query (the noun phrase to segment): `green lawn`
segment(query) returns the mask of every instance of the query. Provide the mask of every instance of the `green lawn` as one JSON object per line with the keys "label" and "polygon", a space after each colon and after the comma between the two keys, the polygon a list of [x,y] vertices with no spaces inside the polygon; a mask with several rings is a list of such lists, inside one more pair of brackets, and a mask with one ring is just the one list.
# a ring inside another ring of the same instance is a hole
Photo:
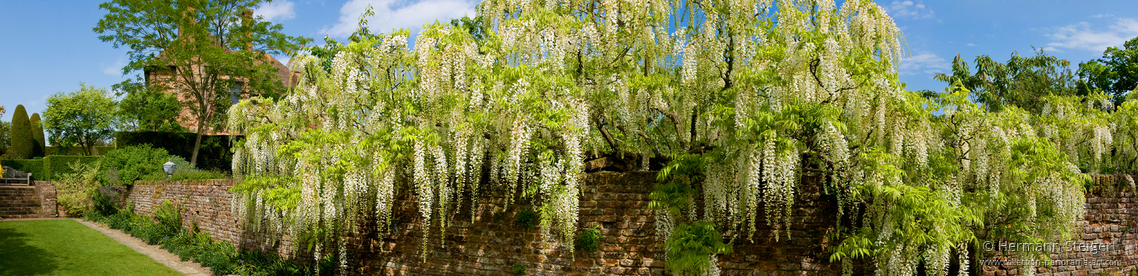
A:
{"label": "green lawn", "polygon": [[72,220],[40,220],[38,221],[10,221],[0,222],[0,275],[179,275],[181,274],[119,243],[99,232]]}

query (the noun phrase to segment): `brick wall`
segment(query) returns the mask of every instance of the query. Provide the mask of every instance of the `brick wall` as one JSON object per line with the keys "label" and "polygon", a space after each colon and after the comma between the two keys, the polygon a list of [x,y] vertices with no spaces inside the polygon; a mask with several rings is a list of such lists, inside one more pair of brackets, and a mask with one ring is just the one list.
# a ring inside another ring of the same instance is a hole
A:
{"label": "brick wall", "polygon": [[262,234],[245,231],[237,227],[236,220],[231,210],[231,200],[232,196],[229,192],[234,180],[228,179],[216,180],[149,181],[136,181],[134,185],[126,190],[124,198],[132,204],[135,212],[139,214],[152,215],[154,210],[166,200],[180,207],[184,220],[183,226],[188,227],[196,224],[201,231],[208,233],[216,240],[226,241],[243,248],[257,249],[265,251],[275,251],[284,256],[289,256],[290,250],[288,243],[269,243],[267,238]]}
{"label": "brick wall", "polygon": [[[1085,275],[1131,275],[1138,272],[1138,212],[1138,196],[1123,177],[1111,175],[1095,175],[1092,192],[1086,193],[1085,218],[1072,240],[1048,244],[1053,250],[1044,250],[1052,260],[1052,268],[1044,268],[1045,261],[1036,262],[1036,273],[1062,276]],[[990,265],[983,267],[984,275],[1019,275],[1022,263],[1028,263],[1013,253],[996,251],[999,245],[998,241],[992,241],[986,260]],[[1011,244],[1006,244],[1009,249]]]}
{"label": "brick wall", "polygon": [[[581,196],[579,224],[582,228],[600,227],[605,238],[597,252],[571,252],[561,243],[542,241],[538,229],[516,226],[514,220],[520,210],[534,207],[527,201],[516,202],[504,209],[506,191],[499,186],[481,192],[480,203],[475,209],[476,219],[471,223],[468,202],[453,216],[445,237],[446,247],[441,246],[437,228],[427,239],[430,244],[424,260],[420,246],[423,239],[417,206],[412,196],[404,196],[397,201],[396,232],[379,239],[373,236],[356,243],[361,266],[360,273],[366,275],[509,275],[514,264],[526,265],[526,275],[664,275],[663,241],[656,236],[654,212],[648,208],[649,194],[655,179],[655,173],[636,172],[632,173],[594,173],[586,177]],[[723,275],[752,275],[753,271],[763,271],[764,275],[840,275],[841,265],[829,263],[829,255],[824,248],[824,233],[834,225],[836,207],[822,198],[817,185],[803,185],[796,199],[791,228],[793,239],[774,241],[771,230],[761,223],[752,243],[744,237],[736,241],[733,253],[719,259]]]}
{"label": "brick wall", "polygon": [[[392,232],[384,235],[375,234],[373,222],[362,222],[363,232],[348,243],[356,273],[367,275],[509,275],[514,264],[526,265],[526,275],[597,275],[602,274],[663,275],[664,258],[661,240],[655,236],[653,211],[647,208],[654,173],[596,173],[587,175],[582,190],[579,223],[582,229],[599,226],[605,238],[597,252],[570,252],[559,242],[542,240],[538,228],[527,228],[515,225],[514,219],[519,211],[536,208],[527,200],[517,200],[506,208],[504,195],[508,193],[501,187],[484,188],[472,212],[468,200],[460,203],[444,235],[436,227],[431,229],[426,252],[421,250],[423,240],[416,196],[404,189],[397,200]],[[771,230],[761,222],[752,242],[742,238],[735,241],[734,253],[719,258],[722,275],[840,275],[840,264],[830,264],[827,247],[835,245],[825,239],[825,234],[833,230],[836,208],[832,200],[821,194],[812,177],[807,177],[796,195],[791,222],[791,239],[773,240]],[[1087,194],[1086,221],[1075,242],[1098,244],[1121,244],[1097,255],[1087,252],[1064,252],[1051,255],[1052,259],[1069,262],[1050,268],[1040,268],[1038,272],[1054,272],[1058,275],[1080,275],[1117,274],[1135,269],[1138,217],[1131,211],[1138,207],[1138,198],[1132,190],[1106,189],[1096,188],[1096,192]],[[230,208],[230,180],[199,180],[195,181],[139,181],[127,194],[139,214],[150,214],[157,205],[168,199],[184,207],[185,216],[218,239],[228,241],[246,247],[288,252],[287,236],[284,244],[265,245],[261,236],[237,230]],[[1007,264],[984,266],[984,275],[1015,275],[1020,267]],[[1095,176],[1096,187],[1114,185],[1118,179],[1111,176]],[[988,254],[987,260],[1010,260],[997,254]],[[1122,263],[1101,262],[1119,259]]]}
{"label": "brick wall", "polygon": [[65,215],[60,213],[58,207],[56,199],[56,187],[51,181],[34,181],[34,185],[41,204],[40,218],[50,218]]}

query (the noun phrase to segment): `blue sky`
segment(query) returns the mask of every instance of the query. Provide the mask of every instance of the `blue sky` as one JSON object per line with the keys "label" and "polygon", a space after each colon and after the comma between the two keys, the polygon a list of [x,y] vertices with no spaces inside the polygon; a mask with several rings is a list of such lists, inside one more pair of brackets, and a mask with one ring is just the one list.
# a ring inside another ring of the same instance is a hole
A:
{"label": "blue sky", "polygon": [[[1042,47],[1052,54],[1072,62],[1072,69],[1079,62],[1101,57],[1103,50],[1110,46],[1120,47],[1124,41],[1138,36],[1138,1],[893,1],[875,1],[887,10],[904,33],[910,56],[902,60],[899,70],[901,79],[912,90],[922,89],[943,90],[944,84],[932,79],[933,73],[949,71],[952,58],[958,55],[970,62],[978,55],[988,55],[999,61],[1006,61],[1013,52],[1032,56],[1032,46]],[[23,104],[29,113],[43,112],[45,100],[50,94],[78,90],[80,81],[106,88],[125,79],[120,70],[126,59],[126,51],[100,41],[91,29],[105,12],[97,8],[101,1],[0,1],[0,60],[0,104],[8,110],[1,119],[9,122],[16,104]],[[359,16],[369,4],[375,8],[376,18],[369,20],[370,28],[377,32],[400,28],[416,29],[424,23],[436,19],[444,21],[472,13],[476,0],[365,0],[335,1],[277,0],[256,9],[256,13],[273,22],[282,24],[286,34],[314,38],[318,43],[325,34],[342,41],[355,29]]]}

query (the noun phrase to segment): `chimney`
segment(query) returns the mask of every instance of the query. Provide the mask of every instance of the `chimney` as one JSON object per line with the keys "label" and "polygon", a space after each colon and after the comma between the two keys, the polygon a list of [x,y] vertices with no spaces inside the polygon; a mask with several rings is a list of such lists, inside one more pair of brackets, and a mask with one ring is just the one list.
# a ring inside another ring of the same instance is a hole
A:
{"label": "chimney", "polygon": [[183,39],[184,25],[186,20],[189,20],[189,24],[193,24],[197,22],[193,17],[195,9],[194,7],[186,7],[186,9],[182,11],[182,16],[183,16],[182,20],[178,22],[178,39]]}
{"label": "chimney", "polygon": [[252,29],[254,22],[252,17],[253,15],[253,9],[248,8],[244,8],[241,13],[242,19],[242,24],[245,29],[245,33],[244,35],[246,40],[245,45],[245,51],[252,51]]}

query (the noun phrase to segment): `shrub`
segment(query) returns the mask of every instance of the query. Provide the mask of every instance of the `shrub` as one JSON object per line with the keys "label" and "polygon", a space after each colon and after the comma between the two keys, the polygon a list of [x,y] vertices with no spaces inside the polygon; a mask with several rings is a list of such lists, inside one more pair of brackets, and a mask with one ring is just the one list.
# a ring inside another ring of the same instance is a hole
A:
{"label": "shrub", "polygon": [[190,169],[188,170],[178,171],[171,176],[171,180],[189,180],[212,179],[225,179],[229,177],[224,172],[213,170],[204,170]]}
{"label": "shrub", "polygon": [[[229,242],[219,241],[215,242],[208,233],[198,231],[195,226],[193,230],[171,229],[149,217],[138,215],[128,206],[109,216],[93,212],[86,213],[86,219],[107,224],[110,228],[122,230],[151,244],[156,244],[177,255],[184,261],[191,260],[211,269],[214,275],[316,275],[313,266],[302,265],[286,260],[275,254],[253,251],[240,251]],[[155,212],[155,217],[160,221],[167,221],[172,226],[178,208],[166,200]],[[329,255],[317,262],[323,274],[332,274],[336,265]]]}
{"label": "shrub", "polygon": [[158,222],[160,226],[172,232],[182,230],[182,216],[179,208],[173,204],[168,200],[164,200],[162,204],[154,210],[154,217]]}
{"label": "shrub", "polygon": [[537,214],[533,211],[529,209],[524,209],[518,213],[515,219],[515,225],[523,227],[527,227],[527,228],[536,226],[540,221]]}
{"label": "shrub", "polygon": [[[62,175],[75,172],[70,165],[72,163],[83,163],[88,164],[100,161],[102,157],[90,156],[74,156],[53,155],[43,158],[45,169],[45,175],[39,179],[52,181],[59,180]],[[99,170],[102,171],[102,166]],[[101,176],[99,181],[102,181]]]}
{"label": "shrub", "polygon": [[595,226],[592,228],[588,229],[577,235],[575,241],[575,245],[578,250],[589,252],[595,252],[599,247],[600,242],[604,239],[599,230],[599,226]]}
{"label": "shrub", "polygon": [[33,113],[29,119],[30,131],[33,140],[33,144],[32,157],[42,157],[46,156],[45,151],[46,144],[44,132],[41,119],[39,113]]}
{"label": "shrub", "polygon": [[118,177],[115,179],[108,179],[109,182],[117,182],[125,184],[132,184],[134,180],[141,179],[154,178],[150,175],[158,175],[161,179],[165,179],[165,175],[163,171],[163,164],[168,161],[181,162],[188,166],[188,162],[180,157],[168,154],[166,150],[161,148],[154,148],[147,144],[142,145],[123,147],[110,152],[104,156],[104,166],[109,170],[113,170]]}
{"label": "shrub", "polygon": [[[116,132],[115,137],[117,146],[121,149],[130,146],[151,145],[155,148],[165,149],[170,154],[187,158],[191,157],[197,133],[150,132]],[[233,154],[231,148],[230,135],[204,135],[202,139],[196,167],[206,169],[213,169],[225,171],[230,171]]]}
{"label": "shrub", "polygon": [[93,206],[91,201],[92,195],[100,186],[99,177],[100,162],[90,163],[74,162],[69,164],[70,168],[72,172],[61,174],[60,179],[56,184],[57,190],[57,201],[62,208],[69,214],[76,215],[82,214],[93,210]]}
{"label": "shrub", "polygon": [[11,131],[11,145],[8,150],[9,158],[16,159],[29,159],[33,158],[34,142],[29,118],[23,105],[18,105],[13,113]]}
{"label": "shrub", "polygon": [[118,211],[122,197],[122,187],[118,186],[102,186],[96,190],[92,196],[92,200],[94,205],[94,211],[99,214],[105,216],[115,215]]}

